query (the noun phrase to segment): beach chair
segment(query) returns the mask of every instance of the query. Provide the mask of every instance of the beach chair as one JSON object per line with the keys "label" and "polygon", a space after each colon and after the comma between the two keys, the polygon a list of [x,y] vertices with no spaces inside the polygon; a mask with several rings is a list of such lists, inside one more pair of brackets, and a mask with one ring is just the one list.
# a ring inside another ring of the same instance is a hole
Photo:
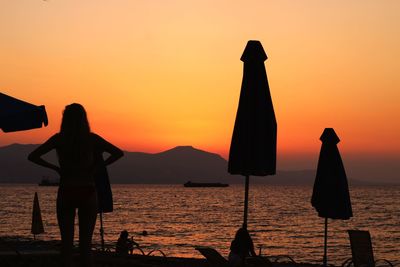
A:
{"label": "beach chair", "polygon": [[228,267],[230,266],[228,260],[223,257],[218,251],[213,248],[209,247],[195,247],[195,249],[201,253],[206,259],[210,267]]}
{"label": "beach chair", "polygon": [[[227,259],[224,258],[218,251],[213,248],[209,247],[195,247],[195,249],[201,253],[206,259],[210,267],[231,267]],[[246,266],[257,266],[268,267],[272,266],[271,262],[266,258],[262,257],[249,257],[247,258],[246,259]]]}
{"label": "beach chair", "polygon": [[342,265],[344,267],[348,267],[352,265],[352,264],[356,267],[376,267],[378,262],[381,262],[386,265],[393,267],[393,264],[387,260],[381,259],[376,260],[374,259],[372,243],[371,238],[369,231],[357,230],[348,230],[349,237],[351,246],[352,258],[345,261]]}

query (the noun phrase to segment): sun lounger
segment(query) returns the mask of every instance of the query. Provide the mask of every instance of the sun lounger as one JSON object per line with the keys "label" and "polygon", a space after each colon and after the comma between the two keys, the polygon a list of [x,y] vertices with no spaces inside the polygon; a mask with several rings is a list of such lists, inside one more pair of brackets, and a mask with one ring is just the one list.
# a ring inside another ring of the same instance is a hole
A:
{"label": "sun lounger", "polygon": [[218,251],[213,248],[209,247],[196,247],[194,248],[198,251],[206,258],[208,263],[209,263],[210,267],[229,267],[229,264],[228,260],[223,257]]}
{"label": "sun lounger", "polygon": [[352,258],[345,261],[342,265],[344,267],[348,267],[352,264],[354,264],[354,267],[375,267],[379,261],[384,263],[389,266],[393,267],[393,264],[387,260],[383,259],[376,260],[374,259],[372,243],[371,238],[369,231],[355,230],[348,230],[350,241],[352,256]]}
{"label": "sun lounger", "polygon": [[[223,257],[218,251],[213,248],[209,247],[195,247],[195,249],[199,251],[207,260],[208,264],[212,267],[230,267],[228,260]],[[246,266],[256,266],[269,267],[272,265],[268,258],[264,257],[260,257],[256,256],[258,257],[250,257],[246,258]]]}

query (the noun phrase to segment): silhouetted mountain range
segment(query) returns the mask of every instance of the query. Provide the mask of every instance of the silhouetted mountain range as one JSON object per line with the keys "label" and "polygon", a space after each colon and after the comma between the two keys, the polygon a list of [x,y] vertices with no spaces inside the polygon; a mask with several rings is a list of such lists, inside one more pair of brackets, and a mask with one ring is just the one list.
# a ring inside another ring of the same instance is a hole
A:
{"label": "silhouetted mountain range", "polygon": [[[227,173],[227,161],[218,154],[208,152],[197,149],[190,146],[179,146],[172,149],[159,153],[152,154],[140,152],[126,152],[124,157],[109,167],[109,170],[111,183],[170,184],[181,184],[190,180],[194,182],[220,182],[232,184],[242,183],[244,179],[237,175],[233,176]],[[38,145],[29,145],[13,144],[8,146],[0,147],[0,183],[37,183],[44,177],[57,178],[57,174],[51,170],[35,165],[27,160],[27,155]],[[277,175],[264,177],[251,177],[251,183],[258,183],[288,185],[307,185],[312,186],[315,178],[315,170],[302,170],[298,171],[278,171]],[[45,156],[49,161],[56,162],[56,155],[54,151]]]}

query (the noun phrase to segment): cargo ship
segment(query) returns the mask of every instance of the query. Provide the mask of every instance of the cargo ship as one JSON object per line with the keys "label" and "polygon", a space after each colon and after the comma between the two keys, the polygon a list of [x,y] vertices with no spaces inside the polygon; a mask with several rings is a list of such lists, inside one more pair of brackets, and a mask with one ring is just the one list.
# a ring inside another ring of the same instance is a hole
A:
{"label": "cargo ship", "polygon": [[184,187],[228,187],[229,185],[230,184],[218,183],[211,183],[195,182],[187,181],[189,182],[184,183]]}

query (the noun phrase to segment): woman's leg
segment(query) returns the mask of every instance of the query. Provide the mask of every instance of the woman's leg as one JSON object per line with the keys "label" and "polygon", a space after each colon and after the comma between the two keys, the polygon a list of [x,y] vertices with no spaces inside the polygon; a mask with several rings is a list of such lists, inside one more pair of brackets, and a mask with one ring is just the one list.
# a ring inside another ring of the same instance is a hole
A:
{"label": "woman's leg", "polygon": [[74,231],[75,209],[72,205],[69,205],[65,195],[62,191],[62,189],[59,189],[57,197],[57,218],[60,230],[61,238],[61,256],[62,266],[68,267],[72,265],[72,254]]}
{"label": "woman's leg", "polygon": [[94,191],[88,195],[88,196],[79,208],[78,212],[79,222],[79,244],[81,256],[81,265],[86,267],[93,266],[93,262],[91,253],[92,245],[92,238],[96,220],[97,214],[97,196],[96,191]]}

